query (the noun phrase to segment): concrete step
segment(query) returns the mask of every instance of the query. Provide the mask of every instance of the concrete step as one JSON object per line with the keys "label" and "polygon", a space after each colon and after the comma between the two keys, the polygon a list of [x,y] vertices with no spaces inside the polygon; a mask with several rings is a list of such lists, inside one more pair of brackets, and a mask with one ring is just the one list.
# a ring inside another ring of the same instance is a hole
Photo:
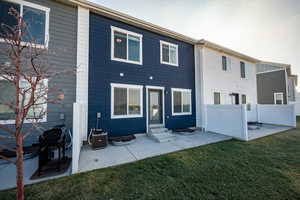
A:
{"label": "concrete step", "polygon": [[168,132],[163,132],[165,133],[148,133],[149,136],[156,141],[160,143],[165,142],[170,142],[175,140],[176,138],[176,136],[175,135]]}
{"label": "concrete step", "polygon": [[169,132],[169,130],[167,128],[157,127],[159,128],[151,128],[149,129],[149,133],[154,133],[152,134],[159,133]]}

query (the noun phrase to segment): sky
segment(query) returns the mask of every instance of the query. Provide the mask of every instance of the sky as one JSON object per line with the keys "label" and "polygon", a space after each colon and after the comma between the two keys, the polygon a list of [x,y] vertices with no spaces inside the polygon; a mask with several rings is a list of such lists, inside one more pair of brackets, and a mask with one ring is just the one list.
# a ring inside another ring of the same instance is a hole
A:
{"label": "sky", "polygon": [[[300,76],[300,0],[146,0],[89,0],[101,5],[121,12],[166,28],[196,39],[205,39],[256,58],[266,61],[284,63],[292,65],[292,73]],[[298,86],[298,91],[300,91],[300,80]]]}

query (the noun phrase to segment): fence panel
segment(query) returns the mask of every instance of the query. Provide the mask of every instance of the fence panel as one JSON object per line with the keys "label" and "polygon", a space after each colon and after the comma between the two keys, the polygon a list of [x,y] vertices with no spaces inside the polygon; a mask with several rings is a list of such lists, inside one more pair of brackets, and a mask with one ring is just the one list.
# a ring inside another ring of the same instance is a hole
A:
{"label": "fence panel", "polygon": [[265,105],[259,104],[258,107],[258,122],[263,123],[279,125],[282,125],[296,127],[296,119],[295,106],[294,104],[282,105]]}
{"label": "fence panel", "polygon": [[247,121],[246,110],[246,106],[244,105],[206,105],[206,131],[209,131],[222,134],[243,140],[247,140],[248,138]]}

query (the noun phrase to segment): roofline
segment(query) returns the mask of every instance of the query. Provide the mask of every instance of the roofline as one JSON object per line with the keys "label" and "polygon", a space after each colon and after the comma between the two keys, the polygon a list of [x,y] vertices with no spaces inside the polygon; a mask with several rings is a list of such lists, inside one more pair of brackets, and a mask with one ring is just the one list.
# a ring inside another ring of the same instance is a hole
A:
{"label": "roofline", "polygon": [[246,55],[233,50],[217,44],[206,40],[204,39],[202,39],[197,41],[196,45],[200,45],[215,50],[231,55],[242,59],[248,61],[255,63],[257,63],[261,61],[257,59]]}
{"label": "roofline", "polygon": [[124,22],[131,25],[151,31],[159,34],[174,38],[175,39],[186,42],[192,44],[196,44],[197,40],[179,33],[170,30],[139,19],[120,12],[111,9],[100,5],[95,3],[90,2],[86,0],[68,0],[68,2],[84,7],[92,11],[107,17]]}
{"label": "roofline", "polygon": [[283,68],[289,68],[292,66],[289,64],[279,63],[264,61],[260,61],[259,64],[264,64],[271,65]]}

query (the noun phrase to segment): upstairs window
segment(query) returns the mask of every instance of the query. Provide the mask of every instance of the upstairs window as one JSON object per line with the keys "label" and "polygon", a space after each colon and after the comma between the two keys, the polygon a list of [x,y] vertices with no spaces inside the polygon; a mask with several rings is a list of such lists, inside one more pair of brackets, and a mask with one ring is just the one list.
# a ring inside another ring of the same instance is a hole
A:
{"label": "upstairs window", "polygon": [[220,98],[221,100],[220,96],[220,93],[218,92],[214,92],[214,104],[220,104],[221,102]]}
{"label": "upstairs window", "polygon": [[[4,79],[0,79],[0,92],[1,90],[0,97],[0,122],[4,124],[13,124],[15,119],[15,115],[14,110],[9,107],[8,104],[14,104],[16,101],[16,90],[14,85],[10,82]],[[43,103],[48,101],[47,100],[47,96],[45,92],[47,90],[48,84],[48,80],[45,79],[39,83],[36,89],[35,94],[37,96],[41,96],[37,99],[41,102],[36,102],[36,105],[32,106],[27,115],[27,120],[33,119],[37,120],[36,119],[40,117],[39,122],[45,122],[46,120],[47,103]],[[30,92],[30,84],[25,80],[21,80],[20,83],[20,88],[24,91],[29,90],[27,91],[25,97],[24,102],[25,106],[28,102],[30,98],[31,93]],[[27,121],[25,122],[29,122],[31,121]],[[21,101],[22,103],[22,98]]]}
{"label": "upstairs window", "polygon": [[227,57],[226,56],[222,56],[222,69],[223,71],[227,71]]}
{"label": "upstairs window", "polygon": [[170,43],[162,41],[160,41],[160,51],[161,63],[164,64],[176,66],[178,66],[178,45],[177,45]]}
{"label": "upstairs window", "polygon": [[246,104],[247,102],[246,95],[242,94],[241,96],[242,100],[242,104]]}
{"label": "upstairs window", "polygon": [[245,63],[241,61],[240,64],[240,68],[241,78],[246,78],[245,67]]}
{"label": "upstairs window", "polygon": [[283,104],[284,103],[283,98],[283,96],[284,98],[283,93],[274,93],[274,104]]}
{"label": "upstairs window", "polygon": [[172,88],[172,115],[184,115],[191,114],[191,90],[187,89],[176,89]]}
{"label": "upstairs window", "polygon": [[112,38],[111,43],[111,58],[112,60],[125,62],[136,64],[142,64],[142,35],[135,33],[122,29],[114,27],[111,27]]}
{"label": "upstairs window", "polygon": [[142,117],[142,96],[143,98],[142,90],[143,86],[136,85],[114,84],[111,84],[111,102],[112,108],[111,117],[114,118],[125,118]]}
{"label": "upstairs window", "polygon": [[[49,15],[50,9],[36,4],[20,0],[5,0],[0,2],[0,24],[5,24],[11,27],[15,27],[17,24],[16,18],[8,13],[10,8],[13,8],[17,10],[23,18],[26,24],[27,24],[26,29],[26,33],[23,39],[24,42],[32,42],[44,46],[48,46],[49,22]],[[4,30],[1,25],[0,30],[0,34],[3,35],[8,30]]]}

